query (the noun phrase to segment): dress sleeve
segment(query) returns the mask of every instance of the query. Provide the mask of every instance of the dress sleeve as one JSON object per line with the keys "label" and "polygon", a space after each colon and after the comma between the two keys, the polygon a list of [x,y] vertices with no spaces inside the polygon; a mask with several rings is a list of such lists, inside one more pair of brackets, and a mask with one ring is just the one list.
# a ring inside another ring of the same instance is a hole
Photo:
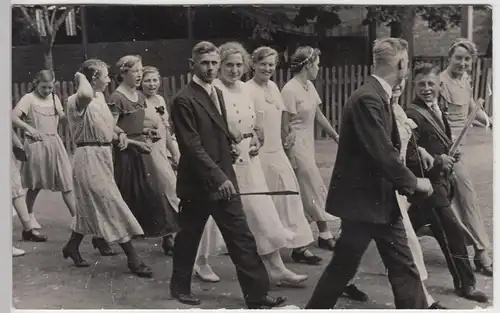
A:
{"label": "dress sleeve", "polygon": [[297,102],[296,98],[295,93],[291,87],[290,89],[290,84],[286,84],[281,93],[281,95],[285,110],[286,111],[292,114],[297,114],[297,110],[296,103]]}
{"label": "dress sleeve", "polygon": [[168,128],[171,126],[170,123],[170,116],[166,106],[166,102],[164,98],[162,96],[158,95],[159,101],[160,99],[160,104],[159,106],[163,108],[163,115],[161,115],[161,119],[164,126]]}
{"label": "dress sleeve", "polygon": [[111,94],[108,101],[108,105],[111,111],[114,116],[119,116],[122,114],[123,110],[123,100],[120,95],[116,92],[115,92]]}
{"label": "dress sleeve", "polygon": [[63,115],[64,113],[64,109],[62,105],[62,103],[59,97],[55,94],[53,96],[54,105],[56,110],[59,115]]}
{"label": "dress sleeve", "polygon": [[317,91],[317,90],[314,85],[311,81],[308,81],[309,89],[311,93],[312,100],[315,106],[317,106],[321,104],[323,102]]}
{"label": "dress sleeve", "polygon": [[24,114],[27,115],[31,107],[32,100],[32,96],[31,93],[27,93],[22,97],[16,105],[14,109],[14,113],[15,111],[16,115],[20,115]]}

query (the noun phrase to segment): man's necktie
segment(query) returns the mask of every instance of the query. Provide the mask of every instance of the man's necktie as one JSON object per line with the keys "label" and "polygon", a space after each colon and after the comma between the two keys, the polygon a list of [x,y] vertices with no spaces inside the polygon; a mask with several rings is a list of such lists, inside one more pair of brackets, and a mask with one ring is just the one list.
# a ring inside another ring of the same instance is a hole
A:
{"label": "man's necktie", "polygon": [[217,109],[220,115],[221,114],[222,114],[219,101],[218,98],[215,88],[215,87],[212,86],[212,92],[211,90],[210,98],[213,102]]}
{"label": "man's necktie", "polygon": [[431,105],[431,109],[438,118],[441,123],[443,123],[442,114],[442,113],[437,103],[436,102]]}

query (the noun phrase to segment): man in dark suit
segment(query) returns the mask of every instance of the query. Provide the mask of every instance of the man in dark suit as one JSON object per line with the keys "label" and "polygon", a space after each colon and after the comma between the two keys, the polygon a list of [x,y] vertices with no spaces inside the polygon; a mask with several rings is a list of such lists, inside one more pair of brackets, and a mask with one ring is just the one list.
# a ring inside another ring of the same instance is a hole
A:
{"label": "man in dark suit", "polygon": [[222,92],[212,84],[218,73],[220,58],[218,49],[211,42],[200,42],[193,48],[191,64],[194,74],[191,82],[175,97],[172,109],[172,119],[175,129],[181,155],[178,167],[177,184],[177,195],[181,199],[179,216],[182,230],[176,236],[174,249],[173,266],[170,289],[172,296],[183,303],[196,305],[201,302],[191,292],[191,276],[199,244],[207,219],[211,215],[222,233],[230,256],[235,266],[246,304],[248,308],[269,308],[281,305],[287,300],[282,297],[273,298],[268,296],[269,282],[267,271],[257,252],[255,240],[248,227],[240,199],[236,194],[238,190],[236,176],[233,167],[232,145],[236,140],[235,135],[229,132]]}
{"label": "man in dark suit", "polygon": [[347,102],[342,120],[337,156],[331,179],[326,208],[327,212],[340,218],[342,231],[336,243],[332,260],[327,266],[305,309],[330,309],[334,306],[349,280],[355,275],[361,259],[370,242],[374,240],[388,271],[397,309],[424,309],[428,307],[418,271],[414,263],[408,244],[396,196],[396,190],[403,195],[410,195],[419,192],[429,196],[432,192],[432,187],[428,179],[416,177],[400,160],[400,140],[390,101],[393,87],[399,85],[407,73],[408,64],[407,41],[397,38],[385,38],[376,41],[373,49],[374,75],[368,78],[365,84],[353,93]]}
{"label": "man in dark suit", "polygon": [[[439,68],[425,62],[414,69],[415,81],[415,92],[416,98],[408,108],[407,115],[419,126],[413,130],[413,137],[408,146],[407,159],[407,165],[417,177],[428,177],[433,185],[434,193],[429,197],[422,200],[408,198],[412,203],[409,213],[414,229],[418,229],[428,223],[443,252],[453,279],[455,290],[461,297],[480,302],[487,302],[488,300],[485,294],[475,289],[476,282],[474,273],[469,260],[465,237],[459,222],[450,207],[453,196],[453,186],[454,180],[452,172],[454,163],[458,160],[459,155],[449,156],[448,153],[452,145],[450,125],[438,101],[440,89],[439,76]],[[432,168],[426,171],[422,168],[421,158],[416,148],[417,146],[422,147],[435,158]]]}

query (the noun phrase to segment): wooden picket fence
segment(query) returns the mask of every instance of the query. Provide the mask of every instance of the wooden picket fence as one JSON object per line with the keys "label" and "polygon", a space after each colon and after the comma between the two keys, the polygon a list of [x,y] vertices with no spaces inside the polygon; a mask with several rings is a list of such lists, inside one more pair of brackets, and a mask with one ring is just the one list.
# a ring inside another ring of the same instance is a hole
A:
{"label": "wooden picket fence", "polygon": [[[317,91],[323,101],[322,110],[327,118],[337,130],[340,126],[342,113],[345,103],[352,93],[364,83],[365,79],[371,75],[372,67],[365,65],[346,65],[327,68],[320,68],[318,76],[314,82]],[[481,58],[474,64],[472,72],[474,88],[474,99],[485,98],[489,86],[492,86],[492,59]],[[191,78],[191,73],[184,75],[167,77],[163,78],[159,94],[163,96],[168,106],[176,94],[187,85]],[[55,84],[55,92],[61,99],[64,106],[67,98],[75,92],[75,87],[73,82],[62,81]],[[32,89],[32,83],[13,83],[13,106],[17,103],[21,97]],[[289,69],[279,69],[272,78],[281,89],[292,76]],[[401,103],[404,108],[410,103],[414,96],[412,85],[412,80],[408,79],[404,94],[401,97]],[[67,127],[60,125],[60,133],[69,152],[74,150]],[[115,89],[117,84],[113,81],[105,92],[106,99]],[[491,116],[493,112],[491,97],[489,102],[485,103],[485,111]],[[425,60],[439,66],[443,66],[441,58],[434,59],[430,58]],[[327,137],[324,132],[316,130],[316,138],[320,139]],[[248,72],[244,77],[244,81],[251,79]]]}

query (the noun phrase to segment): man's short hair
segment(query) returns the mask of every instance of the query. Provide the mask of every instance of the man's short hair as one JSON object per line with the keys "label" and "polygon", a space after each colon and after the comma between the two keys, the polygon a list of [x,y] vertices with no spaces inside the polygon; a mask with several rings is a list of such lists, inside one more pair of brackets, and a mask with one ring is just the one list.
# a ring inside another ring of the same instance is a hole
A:
{"label": "man's short hair", "polygon": [[207,41],[203,41],[198,43],[193,47],[192,52],[192,58],[193,60],[197,59],[201,55],[213,52],[219,53],[219,49],[212,43]]}
{"label": "man's short hair", "polygon": [[380,65],[394,65],[399,59],[400,55],[408,50],[408,42],[401,38],[386,37],[388,38],[384,38],[375,40],[373,50],[373,61],[375,66]]}
{"label": "man's short hair", "polygon": [[431,63],[425,62],[423,62],[416,65],[413,70],[413,73],[415,77],[419,75],[428,75],[432,73],[433,74],[438,75],[441,71],[439,67]]}

